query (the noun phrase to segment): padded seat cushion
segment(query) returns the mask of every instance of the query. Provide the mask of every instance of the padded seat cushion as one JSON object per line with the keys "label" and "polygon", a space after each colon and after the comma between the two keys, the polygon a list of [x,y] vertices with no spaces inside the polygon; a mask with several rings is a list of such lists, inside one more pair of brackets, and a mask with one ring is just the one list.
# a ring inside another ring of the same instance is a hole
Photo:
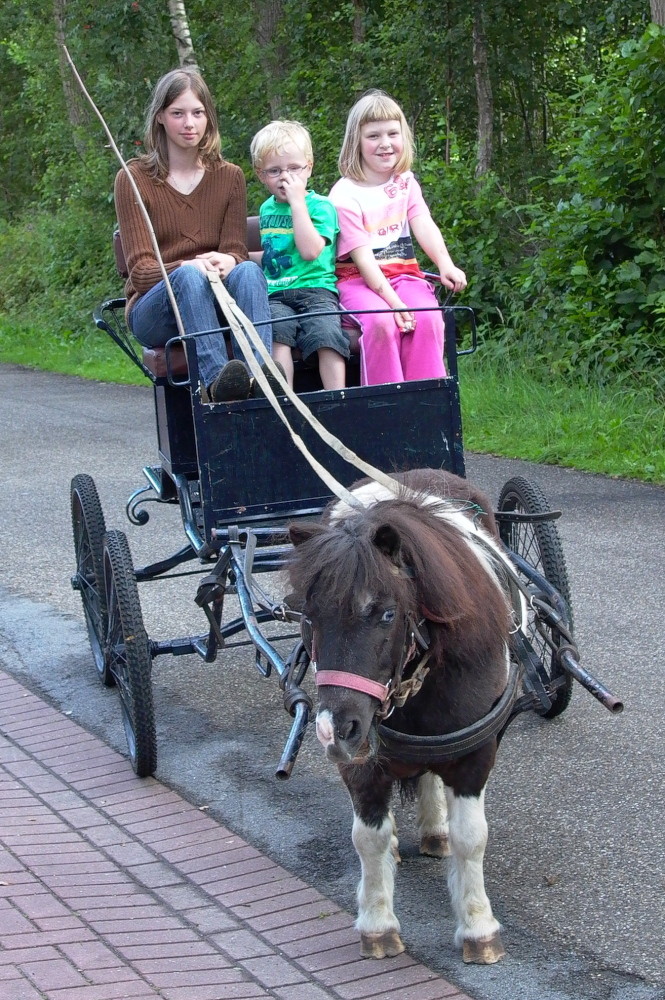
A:
{"label": "padded seat cushion", "polygon": [[167,371],[167,352],[165,347],[149,348],[143,348],[142,355],[143,364],[158,378],[166,378],[169,372],[174,376],[188,378],[188,368],[183,344],[176,343],[169,350],[169,362]]}

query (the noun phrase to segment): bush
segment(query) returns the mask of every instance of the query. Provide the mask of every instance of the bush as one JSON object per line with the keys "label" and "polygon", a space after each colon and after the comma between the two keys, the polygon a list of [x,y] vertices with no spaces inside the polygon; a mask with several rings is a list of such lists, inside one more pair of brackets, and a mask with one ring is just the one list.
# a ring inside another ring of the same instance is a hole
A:
{"label": "bush", "polygon": [[665,137],[662,127],[662,109],[665,105],[665,31],[652,25],[640,41],[625,43],[614,57],[603,80],[585,77],[578,98],[578,116],[570,115],[568,131],[559,147],[561,166],[551,185],[562,193],[558,201],[542,200],[530,208],[531,223],[524,234],[537,248],[533,258],[525,260],[515,273],[513,319],[520,336],[536,347],[536,355],[560,371],[580,371],[605,377],[630,369],[662,387],[665,352],[665,229],[663,214],[665,199]]}
{"label": "bush", "polygon": [[101,300],[121,291],[122,283],[115,272],[111,243],[114,215],[112,206],[102,199],[95,208],[70,200],[54,213],[41,209],[26,210],[15,222],[2,224],[0,247],[0,311],[13,319],[47,326],[64,340],[85,335],[90,329],[92,308]]}

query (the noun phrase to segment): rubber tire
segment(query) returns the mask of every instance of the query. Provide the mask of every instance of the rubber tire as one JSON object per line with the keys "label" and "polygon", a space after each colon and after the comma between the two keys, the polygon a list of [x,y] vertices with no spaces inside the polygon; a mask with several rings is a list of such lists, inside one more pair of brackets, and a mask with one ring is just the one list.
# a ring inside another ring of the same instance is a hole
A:
{"label": "rubber tire", "polygon": [[[499,528],[502,540],[507,547],[521,556],[557,590],[566,603],[568,611],[568,626],[572,628],[573,616],[570,586],[562,543],[554,520],[529,523],[499,521]],[[561,666],[533,625],[533,613],[529,615],[528,637],[540,659],[551,681],[563,676],[566,683],[556,689],[552,697],[552,705],[548,711],[535,710],[545,718],[551,719],[558,716],[568,707],[572,694],[573,678]],[[543,491],[537,484],[518,476],[507,481],[499,494],[498,511],[515,511],[527,513],[541,513],[552,509]]]}
{"label": "rubber tire", "polygon": [[119,690],[124,727],[132,766],[138,777],[145,777],[154,773],[157,765],[156,732],[151,678],[152,660],[149,641],[145,630],[131,555],[127,539],[122,531],[112,530],[105,534],[103,555],[104,575],[108,606],[107,657]]}
{"label": "rubber tire", "polygon": [[103,541],[106,530],[104,516],[95,483],[89,475],[80,474],[71,479],[70,500],[76,562],[76,587],[81,594],[87,630],[96,669],[103,684],[108,687],[115,685],[115,679],[107,664],[105,646],[108,617],[103,568]]}

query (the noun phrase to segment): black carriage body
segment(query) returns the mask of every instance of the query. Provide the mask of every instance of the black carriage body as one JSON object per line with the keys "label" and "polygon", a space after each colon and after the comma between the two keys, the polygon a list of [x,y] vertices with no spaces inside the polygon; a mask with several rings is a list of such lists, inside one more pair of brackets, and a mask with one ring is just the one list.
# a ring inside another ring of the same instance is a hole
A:
{"label": "black carriage body", "polygon": [[[255,399],[227,404],[203,405],[195,398],[193,406],[205,538],[210,542],[219,530],[229,524],[248,524],[316,513],[326,505],[333,496],[297,447],[267,399]],[[456,379],[450,378],[308,393],[305,402],[315,417],[360,458],[388,473],[424,466],[445,469],[464,476],[459,393]],[[283,412],[295,432],[325,470],[347,487],[361,476],[358,470],[325,444],[292,404],[282,399]]]}
{"label": "black carriage body", "polygon": [[[185,489],[194,496],[185,504],[196,507],[195,519],[188,520],[186,529],[198,553],[220,547],[215,533],[227,525],[267,523],[320,512],[333,496],[295,444],[268,400],[261,398],[218,404],[202,403],[198,389],[198,367],[194,336],[172,342],[164,349],[138,351],[124,320],[125,299],[111,299],[95,312],[96,325],[107,332],[153,383],[159,467],[146,467],[146,475],[161,500],[183,502]],[[457,366],[456,313],[471,313],[462,306],[444,309],[446,366],[450,376],[446,378],[360,387],[358,356],[352,357],[347,369],[347,389],[321,390],[317,370],[298,362],[296,369],[296,390],[316,418],[349,449],[369,464],[389,473],[420,467],[441,468],[463,477],[465,473]],[[282,410],[290,425],[326,471],[346,487],[362,475],[323,442],[291,402],[281,396]]]}

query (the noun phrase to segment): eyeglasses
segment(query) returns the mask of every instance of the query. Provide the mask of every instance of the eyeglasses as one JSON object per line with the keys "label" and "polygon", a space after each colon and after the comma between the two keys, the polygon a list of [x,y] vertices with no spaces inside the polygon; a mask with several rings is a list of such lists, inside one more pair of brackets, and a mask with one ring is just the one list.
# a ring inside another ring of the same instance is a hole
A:
{"label": "eyeglasses", "polygon": [[282,173],[297,174],[308,168],[308,164],[297,166],[289,166],[285,168],[275,167],[268,168],[264,170],[261,170],[261,174],[275,180],[280,177]]}

